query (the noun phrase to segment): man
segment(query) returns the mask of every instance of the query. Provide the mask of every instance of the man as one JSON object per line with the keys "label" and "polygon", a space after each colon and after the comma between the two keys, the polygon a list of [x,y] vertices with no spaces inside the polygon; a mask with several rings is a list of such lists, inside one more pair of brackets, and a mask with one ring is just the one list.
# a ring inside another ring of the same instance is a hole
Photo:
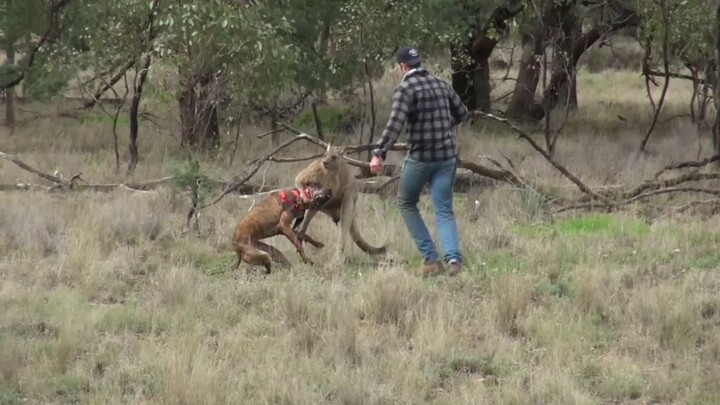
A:
{"label": "man", "polygon": [[376,143],[370,166],[371,172],[378,173],[388,151],[397,140],[400,130],[406,122],[410,149],[404,160],[400,177],[397,203],[406,226],[424,260],[418,275],[425,276],[436,275],[445,271],[445,267],[441,261],[425,224],[417,208],[420,194],[426,184],[434,207],[441,248],[449,268],[448,275],[453,276],[460,271],[463,258],[459,250],[459,238],[453,210],[453,186],[458,160],[458,147],[453,127],[464,122],[470,115],[457,93],[444,81],[421,67],[421,58],[417,50],[411,47],[403,47],[397,52],[396,60],[404,76],[394,91],[390,116],[380,140]]}

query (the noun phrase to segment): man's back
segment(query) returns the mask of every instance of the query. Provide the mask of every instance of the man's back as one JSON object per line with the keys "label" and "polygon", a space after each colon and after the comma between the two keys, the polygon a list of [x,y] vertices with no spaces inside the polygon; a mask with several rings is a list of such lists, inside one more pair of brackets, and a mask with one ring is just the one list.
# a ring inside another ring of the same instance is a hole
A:
{"label": "man's back", "polygon": [[379,144],[389,146],[394,143],[404,123],[407,122],[408,142],[411,148],[409,155],[418,161],[434,161],[450,159],[457,156],[457,143],[453,130],[454,126],[464,121],[468,115],[468,111],[457,94],[445,81],[431,74],[427,70],[420,68],[409,71],[395,89],[391,114]]}

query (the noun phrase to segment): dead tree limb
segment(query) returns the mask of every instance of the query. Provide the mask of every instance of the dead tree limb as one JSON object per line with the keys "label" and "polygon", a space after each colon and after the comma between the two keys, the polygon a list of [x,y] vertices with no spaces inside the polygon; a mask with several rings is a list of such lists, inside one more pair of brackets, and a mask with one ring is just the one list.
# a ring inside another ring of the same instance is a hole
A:
{"label": "dead tree limb", "polygon": [[524,139],[554,167],[580,189],[584,193],[608,205],[614,204],[608,198],[597,193],[591,189],[575,176],[568,171],[565,167],[552,158],[553,157],[539,145],[524,131],[513,124],[509,120],[489,114],[478,111],[474,111],[473,114],[485,119],[488,119],[500,122],[506,125],[514,132],[518,135],[518,138]]}
{"label": "dead tree limb", "polygon": [[640,194],[634,197],[627,199],[627,203],[631,203],[637,201],[643,200],[651,197],[664,194],[677,193],[692,193],[707,194],[716,196],[720,196],[720,190],[711,189],[698,187],[668,187],[650,191],[646,193]]}
{"label": "dead tree limb", "polygon": [[68,181],[62,178],[41,171],[20,160],[17,156],[8,154],[0,151],[0,159],[9,161],[13,163],[22,169],[37,175],[42,178],[51,182],[57,185],[70,187],[71,185]]}
{"label": "dead tree limb", "polygon": [[665,188],[674,187],[685,183],[699,181],[716,180],[720,179],[720,173],[686,173],[663,181],[653,180],[647,181],[624,193],[623,192],[622,198],[626,200],[633,198],[648,190],[657,190]]}
{"label": "dead tree limb", "polygon": [[698,168],[706,166],[716,161],[720,160],[720,154],[716,154],[708,158],[698,161],[687,161],[679,163],[667,165],[653,176],[653,179],[656,180],[663,174],[669,171],[674,170],[686,168]]}

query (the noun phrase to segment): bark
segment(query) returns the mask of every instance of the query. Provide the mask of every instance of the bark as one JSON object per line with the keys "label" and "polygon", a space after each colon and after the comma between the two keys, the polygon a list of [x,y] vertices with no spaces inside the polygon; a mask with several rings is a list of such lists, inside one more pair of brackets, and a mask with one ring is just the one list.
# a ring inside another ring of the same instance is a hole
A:
{"label": "bark", "polygon": [[[634,10],[623,7],[610,24],[606,23],[595,27],[577,38],[574,42],[572,49],[572,58],[569,62],[572,66],[573,73],[575,72],[577,64],[583,54],[600,40],[608,34],[626,28],[637,27],[640,22],[640,18]],[[552,75],[548,89],[545,93],[543,103],[550,109],[554,108],[560,100],[559,96],[568,82],[569,76],[565,71],[556,72]]]}
{"label": "bark", "polygon": [[192,74],[185,76],[180,96],[178,100],[180,109],[181,127],[181,145],[200,150],[207,150],[219,145],[219,126],[217,116],[217,110],[212,95],[211,86],[212,78],[211,69],[207,69],[199,74]]}
{"label": "bark", "polygon": [[507,21],[522,11],[522,7],[519,0],[510,0],[508,3],[494,10],[485,26],[474,25],[470,27],[472,33],[466,41],[451,46],[452,85],[454,90],[459,94],[464,104],[471,110],[479,110],[489,112],[491,107],[491,91],[489,58],[498,42],[498,37],[489,37],[488,33],[491,28],[502,35],[506,35],[508,30]]}
{"label": "bark", "polygon": [[564,108],[573,109],[577,108],[576,71],[576,66],[573,62],[574,43],[577,39],[579,32],[578,20],[576,15],[571,9],[562,19],[560,23],[560,27],[554,49],[553,66],[553,76],[564,76],[563,85],[554,89],[557,100]]}
{"label": "bark", "polygon": [[331,26],[329,18],[326,18],[323,24],[323,29],[320,35],[320,39],[318,49],[318,55],[321,57],[325,57],[328,53],[330,38],[331,30]]}
{"label": "bark", "polygon": [[713,130],[714,136],[714,144],[715,154],[717,154],[720,149],[720,5],[718,5],[716,12],[715,31],[716,29],[716,38],[715,61],[716,59],[715,74],[714,99],[716,114]]}
{"label": "bark", "polygon": [[473,84],[476,103],[477,103],[476,108],[481,111],[490,112],[491,104],[491,99],[490,95],[491,91],[490,78],[490,68],[488,58],[488,56],[479,60],[473,73]]}
{"label": "bark", "polygon": [[142,64],[133,83],[133,97],[131,101],[129,116],[130,120],[130,130],[128,146],[128,150],[130,157],[128,164],[127,175],[131,174],[136,167],[139,161],[139,156],[137,144],[139,127],[138,116],[140,103],[144,86],[152,60],[152,43],[157,34],[157,31],[154,26],[155,19],[159,10],[160,0],[154,0],[148,15],[145,43],[145,52],[142,58]]}
{"label": "bark", "polygon": [[453,45],[450,50],[451,54],[451,66],[453,71],[451,81],[452,87],[459,96],[468,109],[473,110],[477,108],[476,96],[471,74],[474,70],[476,66],[476,63],[464,63],[462,59],[463,55],[463,47],[457,45]]}
{"label": "bark", "polygon": [[506,117],[518,119],[531,118],[537,120],[541,119],[543,115],[542,107],[535,102],[535,93],[539,82],[541,65],[540,60],[544,49],[543,30],[542,25],[523,38],[523,48],[520,67],[514,91],[506,112]]}
{"label": "bark", "polygon": [[[5,120],[5,125],[10,129],[11,133],[14,131],[16,123],[15,106],[15,88],[9,88],[4,91],[6,99]],[[6,54],[6,63],[10,65],[15,65],[15,54],[14,43],[7,43]]]}
{"label": "bark", "polygon": [[563,3],[549,2],[544,16],[535,28],[523,41],[523,52],[520,69],[514,93],[507,111],[506,115],[515,118],[528,118],[540,121],[544,116],[544,109],[551,110],[557,105],[563,92],[570,80],[571,97],[576,97],[574,74],[580,57],[597,42],[609,33],[625,28],[638,26],[640,19],[635,11],[614,3],[612,5],[618,9],[617,15],[608,23],[604,23],[591,29],[573,41],[572,50],[572,58],[567,60],[567,68],[556,71],[552,75],[547,89],[543,97],[542,103],[537,103],[534,97],[540,77],[540,58],[546,45],[545,41],[550,28],[557,27],[562,27],[563,23],[573,21],[567,17],[574,8],[574,1]]}
{"label": "bark", "polygon": [[139,127],[138,116],[139,108],[143,89],[151,62],[151,58],[150,54],[146,54],[143,58],[143,62],[139,75],[139,79],[135,84],[129,112],[130,116],[130,130],[128,148],[130,159],[128,163],[128,174],[132,173],[136,167],[139,161],[139,156],[137,144]]}

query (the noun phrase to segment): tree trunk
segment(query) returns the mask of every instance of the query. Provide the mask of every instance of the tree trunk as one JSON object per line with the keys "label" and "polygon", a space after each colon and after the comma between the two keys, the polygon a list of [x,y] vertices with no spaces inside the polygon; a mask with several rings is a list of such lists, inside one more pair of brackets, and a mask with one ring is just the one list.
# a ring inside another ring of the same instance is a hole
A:
{"label": "tree trunk", "polygon": [[[557,98],[557,102],[564,108],[572,110],[577,108],[576,69],[576,65],[573,59],[574,45],[578,35],[578,30],[577,17],[573,10],[569,10],[561,16],[560,27],[558,31],[558,37],[555,43],[553,55],[553,76],[564,76],[563,85],[558,88],[554,88],[555,93],[552,97]],[[548,106],[550,111],[554,106]],[[548,100],[548,93],[544,99]]]}
{"label": "tree trunk", "polygon": [[278,124],[277,126],[278,116],[277,107],[273,104],[271,112],[271,121],[270,125],[272,133],[271,136],[271,144],[273,148],[279,146],[280,142],[280,134],[278,130]]}
{"label": "tree trunk", "polygon": [[148,53],[143,56],[143,61],[139,75],[139,81],[134,83],[133,96],[131,102],[129,114],[130,124],[130,130],[128,147],[128,151],[130,156],[127,171],[128,175],[132,173],[136,167],[139,161],[139,156],[137,144],[139,125],[138,116],[140,103],[143,89],[151,62],[152,59],[149,53]]}
{"label": "tree trunk", "polygon": [[[331,22],[329,17],[326,17],[323,22],[323,28],[321,32],[317,51],[319,58],[323,59],[327,56],[329,49],[331,30]],[[326,100],[327,92],[325,85],[317,91],[318,98],[322,100]]]}
{"label": "tree trunk", "polygon": [[[716,112],[716,116],[713,129],[714,137],[714,144],[715,154],[720,153],[720,6],[719,4],[716,13],[715,29],[717,35],[715,39],[716,43],[715,56],[715,76],[714,97],[714,101]],[[720,166],[719,162],[717,166]]]}
{"label": "tree trunk", "polygon": [[219,146],[219,127],[217,115],[217,109],[214,103],[210,88],[212,76],[209,69],[205,72],[187,75],[178,100],[179,104],[181,123],[181,145],[198,150],[207,150]]}
{"label": "tree trunk", "polygon": [[453,71],[452,76],[452,88],[457,92],[465,106],[471,111],[477,109],[477,104],[475,88],[473,78],[473,72],[476,70],[477,62],[464,60],[463,47],[453,45],[450,50],[451,52],[451,66]]}
{"label": "tree trunk", "polygon": [[[15,128],[16,123],[15,108],[15,87],[4,90],[6,99],[5,120],[5,125],[9,128],[11,133],[13,133]],[[11,65],[15,65],[15,54],[14,43],[8,43],[6,50],[6,64]]]}
{"label": "tree trunk", "polygon": [[476,108],[484,112],[490,112],[491,106],[491,98],[490,69],[488,57],[484,57],[483,59],[478,60],[473,76],[473,84],[475,95],[475,99],[477,104]]}
{"label": "tree trunk", "polygon": [[541,119],[543,115],[542,107],[535,100],[535,95],[540,77],[540,72],[541,66],[540,61],[544,46],[542,25],[523,39],[523,49],[520,67],[514,91],[505,115],[510,118],[523,119],[531,118],[537,120]]}
{"label": "tree trunk", "polygon": [[[468,109],[490,112],[491,106],[491,94],[489,58],[498,42],[498,37],[491,38],[487,34],[491,26],[496,31],[496,35],[507,35],[508,30],[507,21],[516,15],[523,9],[520,0],[511,0],[494,10],[485,26],[481,27],[474,25],[470,27],[471,33],[470,37],[462,43],[451,46],[452,86]],[[466,12],[474,14],[474,10],[466,8]]]}
{"label": "tree trunk", "polygon": [[[576,67],[582,55],[596,43],[607,34],[621,29],[634,27],[639,24],[640,19],[635,11],[624,7],[615,18],[612,18],[611,23],[604,23],[588,31],[573,41],[571,59],[567,61],[571,68],[573,73],[576,73]],[[575,105],[577,105],[577,95],[575,74],[570,77],[566,71],[555,71],[551,77],[549,86],[544,95],[543,104],[547,106],[550,111],[555,107],[560,100],[560,96],[567,83],[568,79],[572,79],[570,95],[575,98]]]}
{"label": "tree trunk", "polygon": [[471,39],[462,47],[451,47],[453,73],[452,82],[453,89],[460,95],[461,99],[468,109],[490,112],[491,104],[491,91],[489,57],[496,46],[497,41],[484,36],[476,40]]}

